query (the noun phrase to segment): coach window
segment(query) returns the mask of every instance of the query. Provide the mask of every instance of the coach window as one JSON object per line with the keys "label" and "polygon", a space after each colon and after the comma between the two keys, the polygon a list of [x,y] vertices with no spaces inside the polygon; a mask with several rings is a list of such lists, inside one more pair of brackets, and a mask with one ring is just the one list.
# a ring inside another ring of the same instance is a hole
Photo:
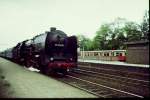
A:
{"label": "coach window", "polygon": [[94,56],[97,56],[98,54],[99,53],[94,53]]}
{"label": "coach window", "polygon": [[105,54],[104,52],[104,56],[107,56],[106,52]]}
{"label": "coach window", "polygon": [[88,56],[90,56],[90,53],[88,53]]}
{"label": "coach window", "polygon": [[120,56],[122,56],[122,53],[120,53]]}
{"label": "coach window", "polygon": [[104,56],[106,56],[106,53],[104,53]]}
{"label": "coach window", "polygon": [[119,56],[119,53],[117,51],[116,56]]}
{"label": "coach window", "polygon": [[109,56],[109,53],[107,53],[107,56]]}

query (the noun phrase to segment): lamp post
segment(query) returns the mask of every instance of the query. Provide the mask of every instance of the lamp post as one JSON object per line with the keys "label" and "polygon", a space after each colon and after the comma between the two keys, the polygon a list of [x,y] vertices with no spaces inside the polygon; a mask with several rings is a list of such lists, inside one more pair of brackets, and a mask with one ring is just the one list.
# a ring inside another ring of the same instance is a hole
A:
{"label": "lamp post", "polygon": [[83,58],[82,58],[84,62],[84,44],[83,46],[83,51],[82,49],[83,53],[81,54],[83,54]]}
{"label": "lamp post", "polygon": [[82,40],[83,39],[79,39],[80,50],[81,54],[81,59],[84,60],[84,46],[82,42],[81,44]]}

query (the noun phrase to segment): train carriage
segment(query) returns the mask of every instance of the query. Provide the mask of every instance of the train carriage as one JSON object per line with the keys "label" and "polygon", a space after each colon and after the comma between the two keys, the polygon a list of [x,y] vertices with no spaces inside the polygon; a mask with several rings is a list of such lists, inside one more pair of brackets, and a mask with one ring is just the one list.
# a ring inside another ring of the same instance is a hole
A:
{"label": "train carriage", "polygon": [[101,50],[99,51],[80,51],[79,54],[79,58],[84,59],[86,58],[87,59],[101,60],[108,61],[126,61],[126,50]]}

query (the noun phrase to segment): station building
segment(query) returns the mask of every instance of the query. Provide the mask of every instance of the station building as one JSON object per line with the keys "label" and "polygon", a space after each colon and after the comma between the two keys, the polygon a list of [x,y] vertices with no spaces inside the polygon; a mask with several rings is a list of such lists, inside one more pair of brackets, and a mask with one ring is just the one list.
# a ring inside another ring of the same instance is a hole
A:
{"label": "station building", "polygon": [[143,41],[139,41],[129,42],[124,43],[127,45],[127,50],[126,61],[127,63],[140,64],[149,64],[149,41],[147,40]]}

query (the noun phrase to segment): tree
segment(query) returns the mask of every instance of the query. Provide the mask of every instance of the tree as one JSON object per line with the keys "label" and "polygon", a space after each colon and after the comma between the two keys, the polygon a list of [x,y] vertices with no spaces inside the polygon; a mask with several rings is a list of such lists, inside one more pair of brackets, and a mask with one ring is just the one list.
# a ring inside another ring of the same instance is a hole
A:
{"label": "tree", "polygon": [[83,35],[79,35],[77,36],[79,41],[80,50],[85,50],[85,51],[89,50],[93,50],[93,45],[91,40]]}
{"label": "tree", "polygon": [[126,36],[126,41],[130,41],[128,42],[133,41],[137,41],[141,40],[142,34],[140,30],[140,26],[137,24],[133,22],[126,22],[125,27],[122,28],[124,29],[122,29]]}
{"label": "tree", "polygon": [[110,32],[111,34],[111,30],[109,24],[105,24],[101,25],[100,29],[96,32],[96,36],[95,36],[93,41],[94,47],[94,49],[99,50],[106,49],[107,45],[107,40],[109,37]]}
{"label": "tree", "polygon": [[144,40],[145,39],[149,40],[149,11],[146,11],[144,16],[143,17],[143,22],[141,24],[141,31],[143,35],[142,34]]}
{"label": "tree", "polygon": [[128,21],[126,19],[122,18],[118,18],[114,21],[110,23],[102,24],[96,33],[96,35],[93,40],[91,40],[82,35],[80,37],[79,35],[80,41],[80,46],[82,51],[84,47],[84,50],[103,50],[120,49],[124,49],[126,48],[126,44],[125,46],[124,42],[136,41],[140,41],[143,38],[149,40],[149,12],[147,11],[144,16],[143,19],[143,23],[142,21],[141,25],[140,25],[134,22]]}
{"label": "tree", "polygon": [[108,45],[109,47],[107,48],[112,49],[123,49],[124,48],[125,34],[124,35],[123,26],[124,28],[126,21],[127,23],[127,20],[123,18],[116,18],[114,22],[110,23],[112,32],[110,36],[109,44]]}
{"label": "tree", "polygon": [[136,24],[138,23],[127,21],[126,19],[122,18],[117,18],[117,20],[116,18],[114,22],[113,20],[113,22],[101,25],[100,29],[96,32],[96,35],[93,41],[94,48],[95,50],[99,50],[114,49],[112,48],[117,49],[125,49],[126,46],[125,46],[124,42],[129,41],[137,41],[141,40],[142,35],[140,27],[140,25]]}
{"label": "tree", "polygon": [[125,37],[124,33],[122,29],[123,26],[124,28],[126,20],[122,18],[118,18],[113,22],[101,25],[100,29],[96,32],[96,35],[94,39],[94,45],[95,49],[102,50],[111,49],[116,48],[114,49],[119,49],[121,45],[121,48],[125,47],[122,45],[124,45],[123,42],[125,41]]}

